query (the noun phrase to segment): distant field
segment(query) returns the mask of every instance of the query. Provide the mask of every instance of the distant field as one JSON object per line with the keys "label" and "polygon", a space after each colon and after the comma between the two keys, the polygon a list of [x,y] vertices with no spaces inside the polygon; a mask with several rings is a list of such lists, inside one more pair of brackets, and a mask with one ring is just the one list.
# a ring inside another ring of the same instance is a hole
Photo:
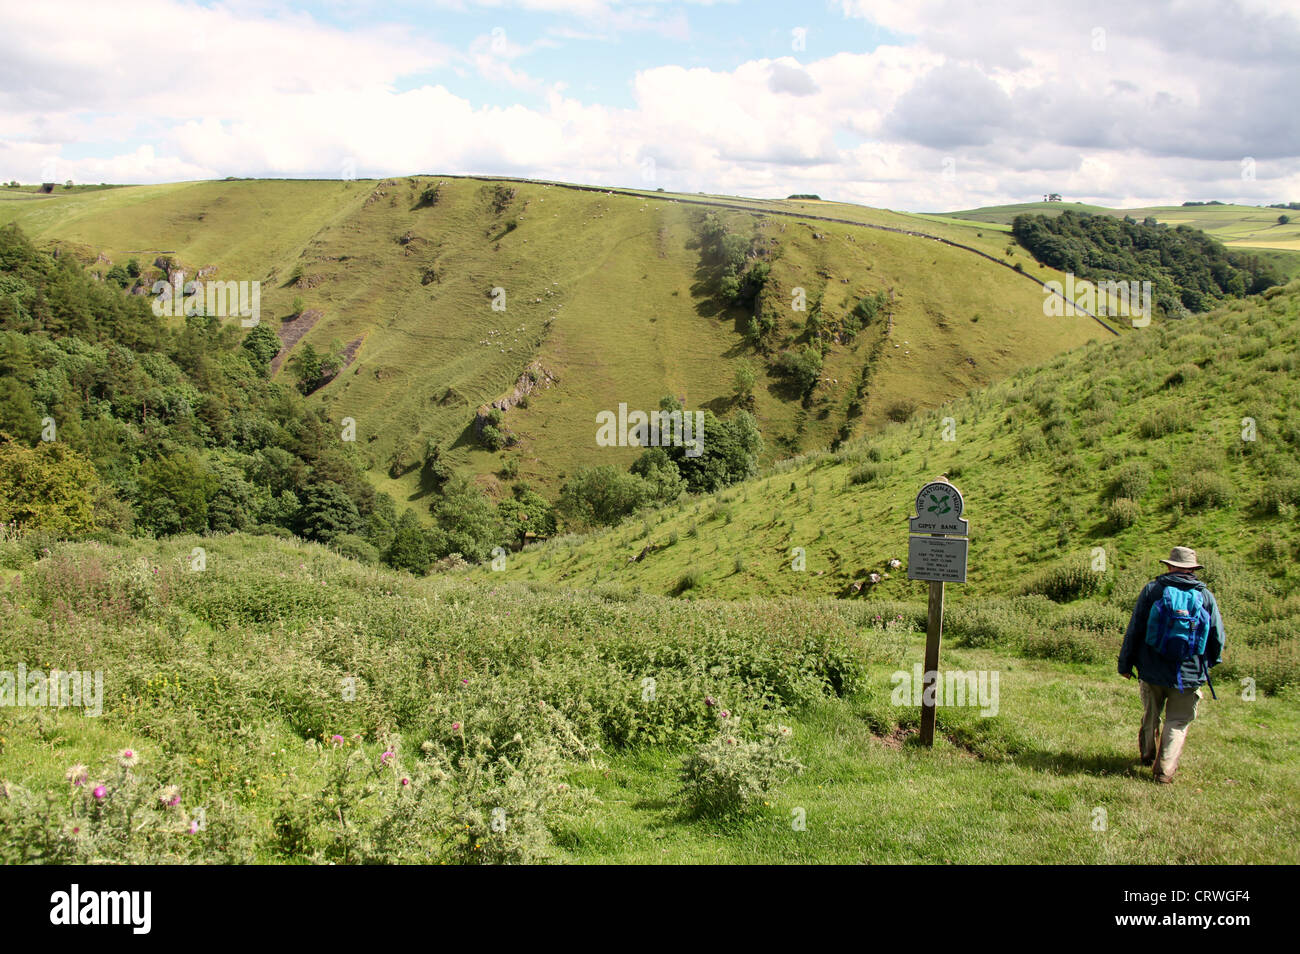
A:
{"label": "distant field", "polygon": [[[1180,206],[1127,208],[1119,209],[1076,203],[1054,203],[1032,202],[944,213],[940,215],[925,214],[924,218],[942,222],[963,221],[1009,225],[1016,215],[1027,213],[1054,215],[1066,210],[1116,216],[1132,216],[1140,221],[1149,216],[1162,223],[1173,225],[1186,224],[1203,231],[1230,247],[1260,251],[1262,256],[1281,266],[1289,277],[1300,275],[1300,211],[1231,205],[1186,207]],[[1287,225],[1278,225],[1277,220],[1280,215],[1287,215],[1292,219]]]}

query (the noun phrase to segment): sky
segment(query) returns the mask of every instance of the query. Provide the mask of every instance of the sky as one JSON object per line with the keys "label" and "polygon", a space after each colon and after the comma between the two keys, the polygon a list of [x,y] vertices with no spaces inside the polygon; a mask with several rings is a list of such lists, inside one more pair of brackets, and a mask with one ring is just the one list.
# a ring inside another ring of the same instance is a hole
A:
{"label": "sky", "polygon": [[187,2],[180,0],[0,0],[0,180],[147,183],[227,177],[368,178],[417,174],[500,174],[616,186],[770,197],[801,193],[901,210],[938,211],[1034,200],[1054,191],[1067,200],[1126,207],[1214,199],[1259,205],[1300,199],[1300,0],[1089,0],[1083,3],[1048,0],[810,0],[784,3],[711,0],[444,0],[339,3]]}

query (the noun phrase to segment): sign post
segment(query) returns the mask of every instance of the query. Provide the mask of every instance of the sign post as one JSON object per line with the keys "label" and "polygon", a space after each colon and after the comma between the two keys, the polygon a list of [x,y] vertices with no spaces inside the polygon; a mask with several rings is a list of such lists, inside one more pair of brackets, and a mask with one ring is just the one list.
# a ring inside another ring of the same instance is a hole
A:
{"label": "sign post", "polygon": [[908,579],[930,581],[921,713],[920,744],[929,747],[933,745],[936,699],[944,601],[944,583],[949,582],[966,582],[968,547],[968,522],[962,518],[964,500],[957,488],[942,477],[923,486],[916,499],[916,516],[910,519]]}

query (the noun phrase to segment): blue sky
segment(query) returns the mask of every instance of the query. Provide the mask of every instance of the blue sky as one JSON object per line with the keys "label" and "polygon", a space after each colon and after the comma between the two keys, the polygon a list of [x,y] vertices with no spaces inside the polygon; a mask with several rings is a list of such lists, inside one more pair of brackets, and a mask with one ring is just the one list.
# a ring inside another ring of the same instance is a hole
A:
{"label": "blue sky", "polygon": [[122,7],[89,0],[4,1],[7,29],[0,39],[0,175],[3,179],[150,182],[227,176],[324,177],[470,172],[531,175],[572,181],[765,196],[807,192],[879,206],[926,211],[1026,200],[1051,190],[1073,200],[1124,206],[1214,198],[1259,204],[1300,199],[1300,125],[1290,121],[1300,80],[1300,16],[1290,0],[1182,0],[1166,3],[1095,0],[1086,5],[1052,0],[847,0],[788,3],[649,0],[435,0],[431,3],[275,3],[136,0]]}

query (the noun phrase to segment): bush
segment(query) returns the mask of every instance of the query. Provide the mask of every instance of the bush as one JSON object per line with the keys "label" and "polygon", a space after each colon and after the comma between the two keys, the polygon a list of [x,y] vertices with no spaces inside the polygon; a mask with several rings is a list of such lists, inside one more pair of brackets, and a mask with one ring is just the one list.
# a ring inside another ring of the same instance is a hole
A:
{"label": "bush", "polygon": [[893,468],[891,464],[866,462],[860,464],[851,471],[849,477],[850,484],[855,485],[872,483],[892,473]]}
{"label": "bush", "polygon": [[674,595],[679,595],[690,590],[698,588],[703,584],[704,576],[703,571],[698,567],[689,567],[681,576],[678,580],[673,590]]}
{"label": "bush", "polygon": [[816,386],[822,370],[823,360],[820,350],[807,344],[799,351],[787,351],[782,353],[775,365],[776,371],[790,379],[803,395],[811,393]]}
{"label": "bush", "polygon": [[1117,645],[1114,639],[1106,639],[1086,630],[1067,627],[1031,633],[1024,642],[1021,652],[1027,657],[1051,659],[1066,662],[1097,663],[1114,656],[1117,651]]}
{"label": "bush", "polygon": [[1059,623],[1069,629],[1076,629],[1108,636],[1122,635],[1126,629],[1129,619],[1129,613],[1114,606],[1095,602],[1085,602],[1065,608],[1059,618]]}
{"label": "bush", "polygon": [[892,402],[886,410],[886,417],[891,421],[897,423],[903,423],[910,419],[917,409],[916,401],[906,400]]}
{"label": "bush", "polygon": [[1231,481],[1214,471],[1202,470],[1195,473],[1182,484],[1170,489],[1170,506],[1182,506],[1184,511],[1196,509],[1217,508],[1227,503],[1233,494]]}
{"label": "bush", "polygon": [[1027,458],[1036,456],[1047,449],[1047,440],[1040,431],[1027,429],[1020,434],[1017,440],[1017,453],[1020,457]]}
{"label": "bush", "polygon": [[1140,460],[1133,460],[1120,467],[1112,476],[1106,490],[1106,497],[1112,501],[1122,498],[1126,498],[1131,501],[1139,501],[1146,492],[1152,479],[1152,470],[1148,464]]}
{"label": "bush", "polygon": [[1135,501],[1124,496],[1111,501],[1107,509],[1107,520],[1116,531],[1126,529],[1134,524],[1141,517],[1141,506]]}
{"label": "bush", "polygon": [[1103,575],[1093,570],[1087,561],[1069,561],[1052,566],[1036,573],[1017,590],[1021,595],[1040,594],[1055,602],[1065,602],[1095,593],[1099,589]]}
{"label": "bush", "polygon": [[378,549],[362,538],[350,533],[343,533],[334,537],[331,542],[331,548],[343,556],[364,563],[370,564],[377,563],[379,559]]}
{"label": "bush", "polygon": [[1183,428],[1185,423],[1183,412],[1176,407],[1167,405],[1156,409],[1147,414],[1138,424],[1138,434],[1145,439],[1154,439],[1175,433]]}
{"label": "bush", "polygon": [[684,760],[680,775],[682,786],[677,795],[689,815],[713,817],[743,815],[755,809],[768,794],[804,768],[788,752],[790,729],[784,726],[768,727],[759,741],[747,741],[732,733],[727,725],[728,719],[720,719],[724,727],[718,736],[700,746]]}

